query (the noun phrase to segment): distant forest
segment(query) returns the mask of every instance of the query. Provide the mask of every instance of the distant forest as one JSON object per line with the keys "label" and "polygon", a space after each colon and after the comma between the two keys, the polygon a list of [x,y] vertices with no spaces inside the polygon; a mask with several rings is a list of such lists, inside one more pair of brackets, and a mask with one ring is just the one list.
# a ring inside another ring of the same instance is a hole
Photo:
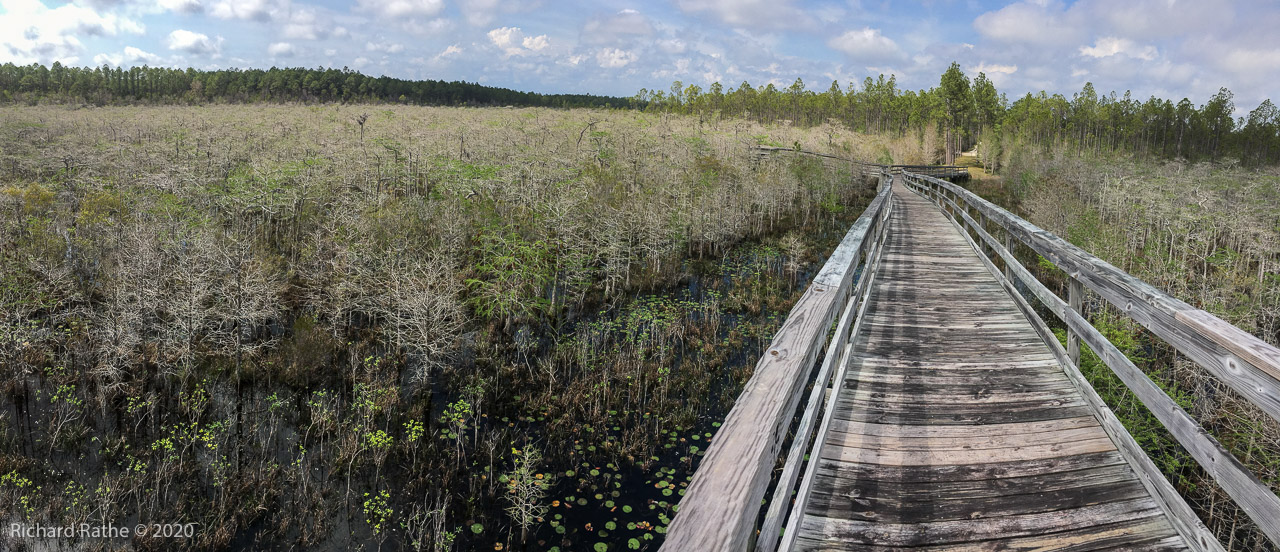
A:
{"label": "distant forest", "polygon": [[916,91],[899,89],[895,77],[866,78],[860,85],[851,82],[846,90],[836,81],[823,92],[811,91],[800,78],[783,90],[771,85],[755,87],[746,82],[727,91],[717,82],[708,89],[675,81],[668,92],[641,90],[634,103],[679,112],[704,115],[745,116],[764,122],[787,120],[806,126],[836,122],[867,133],[899,135],[935,135],[944,147],[943,162],[952,162],[957,152],[978,145],[989,168],[995,168],[1006,151],[1026,146],[1059,147],[1098,152],[1116,151],[1198,161],[1224,161],[1230,158],[1248,165],[1280,163],[1280,110],[1268,99],[1245,117],[1234,118],[1233,94],[1224,87],[1205,104],[1197,107],[1186,97],[1178,102],[1152,97],[1144,101],[1133,98],[1131,92],[1099,94],[1090,82],[1069,99],[1060,94],[1028,93],[1011,103],[982,72],[970,80],[954,62],[934,89]]}
{"label": "distant forest", "polygon": [[436,105],[583,107],[630,107],[632,99],[584,94],[542,94],[456,81],[414,80],[368,76],[349,69],[309,69],[305,68],[235,69],[209,71],[152,67],[68,67],[56,62],[50,67],[34,64],[21,66],[9,63],[0,66],[0,101],[35,103],[51,101],[78,101],[97,105],[141,103],[258,102],[300,102],[396,103]]}
{"label": "distant forest", "polygon": [[576,94],[541,94],[461,82],[372,77],[347,69],[233,69],[212,71],[143,67],[67,67],[55,62],[52,66],[0,64],[0,103],[76,101],[96,104],[236,102],[327,102],[494,106],[601,107],[658,110],[698,115],[704,118],[745,117],[764,123],[787,121],[806,127],[831,122],[869,133],[936,139],[941,146],[941,162],[953,162],[957,152],[978,146],[989,169],[998,169],[1005,152],[1026,146],[1061,147],[1098,152],[1125,152],[1194,161],[1236,161],[1251,166],[1280,163],[1280,109],[1268,99],[1244,117],[1234,118],[1233,94],[1225,87],[1200,107],[1185,98],[1177,102],[1152,96],[1144,101],[1133,98],[1131,92],[1099,94],[1090,82],[1070,98],[1041,91],[1010,101],[983,72],[971,79],[954,63],[942,76],[938,87],[917,91],[900,89],[893,75],[842,86],[835,81],[824,91],[809,90],[800,78],[787,88],[742,83],[735,89],[715,83],[706,88],[675,81],[668,91],[643,89],[630,98]]}

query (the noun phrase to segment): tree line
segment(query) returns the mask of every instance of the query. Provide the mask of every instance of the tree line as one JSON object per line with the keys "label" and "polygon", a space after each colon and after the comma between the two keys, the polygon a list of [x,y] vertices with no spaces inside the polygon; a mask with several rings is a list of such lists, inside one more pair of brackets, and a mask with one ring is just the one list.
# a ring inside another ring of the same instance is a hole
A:
{"label": "tree line", "polygon": [[365,102],[441,105],[498,105],[567,107],[609,107],[658,110],[709,117],[749,117],[762,123],[786,121],[806,127],[832,122],[861,132],[902,137],[910,135],[941,144],[939,161],[953,163],[958,152],[980,145],[987,167],[995,169],[1005,151],[1023,146],[1062,147],[1095,152],[1127,152],[1193,161],[1235,159],[1247,165],[1280,163],[1280,109],[1268,99],[1244,117],[1234,118],[1233,94],[1225,87],[1200,107],[1185,98],[1176,103],[1153,96],[1142,102],[1129,92],[1100,94],[1090,82],[1070,98],[1042,91],[1010,101],[982,71],[971,80],[955,62],[942,74],[938,86],[916,91],[900,88],[895,76],[868,77],[843,89],[836,80],[824,91],[810,90],[800,78],[787,88],[744,82],[732,89],[715,82],[707,88],[675,81],[668,91],[643,89],[630,98],[576,94],[539,94],[464,82],[373,77],[352,70],[292,68],[205,70],[147,67],[68,67],[56,62],[51,66],[0,64],[0,102],[82,101],[99,105],[129,103],[268,102]]}
{"label": "tree line", "polygon": [[1234,159],[1248,165],[1280,163],[1280,110],[1269,99],[1243,117],[1234,118],[1233,94],[1224,87],[1207,102],[1197,107],[1187,97],[1176,103],[1152,96],[1144,102],[1133,97],[1132,92],[1100,94],[1090,82],[1069,99],[1061,94],[1029,93],[1011,102],[982,71],[972,80],[953,62],[934,88],[916,91],[899,88],[895,76],[867,77],[861,84],[851,83],[844,89],[836,80],[824,91],[810,90],[800,78],[789,87],[753,86],[745,81],[735,89],[714,82],[708,89],[675,81],[669,91],[641,89],[632,102],[647,108],[708,116],[747,117],[763,122],[787,121],[804,127],[834,122],[867,133],[936,138],[943,144],[941,162],[952,163],[957,152],[980,144],[985,164],[996,164],[1003,151],[1017,146],[1062,147],[1095,152],[1126,152],[1193,161]]}
{"label": "tree line", "polygon": [[409,80],[385,76],[372,77],[350,69],[292,68],[203,70],[154,67],[71,67],[55,62],[49,67],[40,64],[18,65],[11,63],[0,65],[0,102],[82,102],[100,105],[137,103],[262,102],[346,102],[492,106],[497,105],[563,107],[630,107],[631,99],[587,94],[543,94],[457,81]]}

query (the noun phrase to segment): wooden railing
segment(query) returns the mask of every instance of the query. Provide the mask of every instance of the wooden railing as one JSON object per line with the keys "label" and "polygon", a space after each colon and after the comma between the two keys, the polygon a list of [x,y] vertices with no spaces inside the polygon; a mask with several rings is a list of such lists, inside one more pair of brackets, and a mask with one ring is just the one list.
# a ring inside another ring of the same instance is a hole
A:
{"label": "wooden railing", "polygon": [[[1273,418],[1280,421],[1280,350],[1208,313],[1176,299],[1079,248],[952,183],[932,177],[908,172],[903,178],[907,187],[936,203],[961,229],[994,273],[996,258],[1005,266],[1003,283],[1060,355],[1071,379],[1100,413],[1104,425],[1150,491],[1159,498],[1178,531],[1202,549],[1220,549],[1220,545],[1185,504],[1078,371],[1080,341],[1088,345],[1273,542],[1280,546],[1280,498],[1081,315],[1081,303],[1086,287],[1207,370]],[[1063,270],[1069,277],[1068,299],[1064,302],[1021,265],[1012,252],[1015,239]],[[1020,281],[1042,304],[1068,327],[1068,342],[1065,351],[1012,284]],[[991,232],[1003,234],[1000,241]]]}
{"label": "wooden railing", "polygon": [[[892,177],[883,175],[880,191],[854,224],[790,312],[710,445],[677,509],[661,551],[742,552],[755,544],[758,519],[786,438],[799,417],[798,425],[760,530],[759,550],[772,551],[777,543],[783,516],[802,466],[832,373],[842,356],[848,353],[846,345],[874,275],[891,211]],[[801,411],[801,399],[815,368],[819,371]],[[825,344],[827,352],[819,368],[817,359]],[[833,335],[828,337],[837,314],[841,314]]]}
{"label": "wooden railing", "polygon": [[931,176],[938,178],[966,180],[970,177],[967,167],[952,165],[887,165],[860,161],[839,156],[806,150],[762,145],[754,147],[763,157],[775,152],[791,152],[847,162],[853,164],[864,172],[891,172],[895,174],[906,172]]}
{"label": "wooden railing", "polygon": [[969,179],[968,167],[949,165],[890,165],[890,169],[914,174],[923,175],[944,179]]}

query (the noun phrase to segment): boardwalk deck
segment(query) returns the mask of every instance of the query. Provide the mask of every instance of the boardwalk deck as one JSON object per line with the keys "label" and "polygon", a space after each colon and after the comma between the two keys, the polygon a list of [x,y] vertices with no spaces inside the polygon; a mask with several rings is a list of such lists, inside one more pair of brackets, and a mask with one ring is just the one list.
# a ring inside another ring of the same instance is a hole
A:
{"label": "boardwalk deck", "polygon": [[900,187],[893,192],[894,209],[878,277],[873,287],[830,428],[817,454],[809,497],[795,542],[798,550],[847,550],[901,547],[964,549],[1090,550],[1108,548],[1173,550],[1188,548],[1095,417],[1092,409],[1064,373],[1058,359],[957,230],[931,203]]}

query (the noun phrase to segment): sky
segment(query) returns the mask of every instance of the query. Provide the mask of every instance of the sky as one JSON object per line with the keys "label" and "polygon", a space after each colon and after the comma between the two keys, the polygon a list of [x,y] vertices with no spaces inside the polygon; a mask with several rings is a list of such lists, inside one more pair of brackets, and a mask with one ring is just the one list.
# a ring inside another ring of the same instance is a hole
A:
{"label": "sky", "polygon": [[669,90],[674,80],[706,87],[717,80],[730,89],[744,81],[786,87],[800,77],[810,90],[825,91],[835,79],[844,87],[870,76],[895,75],[901,88],[920,89],[938,86],[940,74],[955,60],[971,78],[981,70],[1011,99],[1040,90],[1070,96],[1091,81],[1099,92],[1131,90],[1135,98],[1158,97],[1204,104],[1222,86],[1234,92],[1238,116],[1280,91],[1280,4],[1277,0],[1021,0],[646,0],[154,0],[0,0],[0,62],[130,67],[143,65],[203,68],[346,67],[369,74],[411,79],[461,80],[530,91],[631,96],[641,89]]}

